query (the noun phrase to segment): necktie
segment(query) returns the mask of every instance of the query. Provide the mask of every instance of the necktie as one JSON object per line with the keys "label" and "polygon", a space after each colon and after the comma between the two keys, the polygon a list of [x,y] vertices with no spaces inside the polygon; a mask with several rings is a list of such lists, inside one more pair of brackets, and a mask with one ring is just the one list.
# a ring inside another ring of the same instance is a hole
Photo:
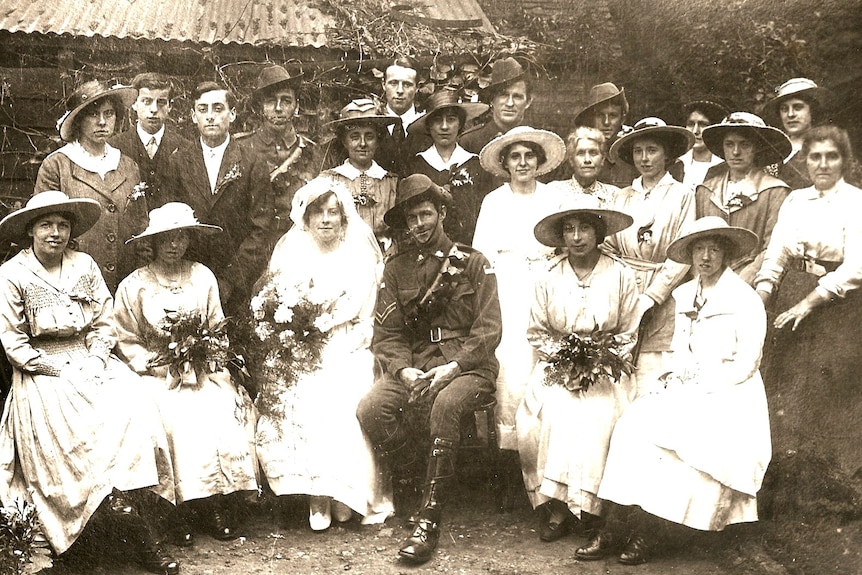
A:
{"label": "necktie", "polygon": [[149,157],[151,159],[153,158],[157,150],[157,143],[155,137],[152,137],[146,145],[146,150]]}
{"label": "necktie", "polygon": [[402,145],[405,138],[403,124],[402,120],[399,117],[393,127],[392,136],[397,148],[400,149],[401,145]]}

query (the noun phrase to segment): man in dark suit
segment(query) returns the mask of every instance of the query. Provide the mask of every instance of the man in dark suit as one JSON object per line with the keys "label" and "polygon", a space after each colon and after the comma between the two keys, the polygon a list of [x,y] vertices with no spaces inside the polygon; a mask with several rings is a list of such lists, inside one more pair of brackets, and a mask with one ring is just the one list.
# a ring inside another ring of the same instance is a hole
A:
{"label": "man in dark suit", "polygon": [[408,133],[409,126],[424,114],[416,110],[415,100],[418,84],[418,64],[411,57],[397,57],[385,68],[382,83],[387,115],[397,117],[399,121],[387,127],[387,133],[383,135],[375,159],[384,168],[403,177],[408,176],[406,166],[410,159],[418,153],[427,149],[433,144],[426,134]]}
{"label": "man in dark suit", "polygon": [[[492,65],[491,82],[481,93],[482,99],[491,106],[492,118],[480,127],[470,129],[463,133],[459,141],[460,145],[469,152],[478,154],[485,145],[493,139],[504,134],[513,128],[524,124],[524,116],[532,101],[532,86],[520,63],[512,57],[496,60]],[[482,170],[473,188],[480,202],[483,197],[503,184],[506,180]]]}
{"label": "man in dark suit", "polygon": [[141,178],[147,186],[147,205],[152,209],[177,198],[171,197],[171,187],[165,185],[170,158],[179,152],[190,148],[191,142],[179,135],[175,129],[167,124],[172,107],[173,87],[169,78],[164,74],[148,72],[137,75],[132,82],[132,86],[138,90],[137,98],[130,108],[135,111],[136,119],[134,128],[113,136],[109,143],[138,164]]}
{"label": "man in dark suit", "polygon": [[246,151],[229,134],[230,125],[236,118],[236,98],[231,91],[214,82],[203,82],[196,87],[192,95],[193,105],[191,116],[201,136],[189,148],[171,157],[170,174],[176,191],[192,208],[200,221],[222,227],[223,233],[194,239],[187,253],[189,258],[207,265],[217,277],[222,304],[227,315],[233,315],[241,311],[250,294],[251,288],[265,266],[268,256],[267,237],[273,227],[274,209],[268,194],[262,193],[251,174],[251,162]]}

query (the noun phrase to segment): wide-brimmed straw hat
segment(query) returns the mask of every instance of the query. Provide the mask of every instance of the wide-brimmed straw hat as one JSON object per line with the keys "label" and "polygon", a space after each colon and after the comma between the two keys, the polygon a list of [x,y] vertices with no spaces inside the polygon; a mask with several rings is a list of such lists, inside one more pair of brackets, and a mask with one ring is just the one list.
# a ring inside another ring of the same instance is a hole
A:
{"label": "wide-brimmed straw hat", "polygon": [[745,134],[757,148],[755,159],[755,166],[760,167],[781,162],[789,155],[792,149],[792,144],[784,132],[776,128],[768,126],[759,116],[746,112],[733,112],[719,123],[705,128],[702,133],[702,139],[709,150],[718,157],[725,159],[725,155],[723,145],[725,137],[732,132],[737,132]]}
{"label": "wide-brimmed straw hat", "polygon": [[619,88],[613,83],[608,82],[592,86],[588,95],[588,105],[575,115],[574,126],[580,126],[585,125],[592,126],[593,122],[591,116],[597,108],[607,103],[616,103],[622,106],[622,110],[623,116],[627,115],[629,108],[629,104],[626,98],[624,88]]}
{"label": "wide-brimmed straw hat", "polygon": [[775,97],[764,104],[761,113],[763,117],[776,126],[780,126],[780,104],[785,101],[792,98],[799,98],[809,102],[813,101],[822,106],[826,106],[829,96],[829,91],[819,86],[812,80],[805,78],[792,78],[775,88]]}
{"label": "wide-brimmed straw hat", "polygon": [[504,167],[503,151],[506,147],[519,142],[530,142],[541,147],[546,157],[546,161],[538,166],[536,176],[547,174],[556,168],[564,161],[566,154],[565,142],[555,133],[526,126],[518,126],[493,139],[481,149],[479,156],[481,166],[488,172],[496,176],[508,179],[512,176]]}
{"label": "wide-brimmed straw hat", "polygon": [[564,247],[565,243],[563,239],[562,227],[565,220],[569,218],[587,215],[597,219],[605,225],[605,235],[610,236],[629,227],[633,222],[633,218],[627,214],[614,210],[586,208],[564,210],[545,217],[534,226],[534,237],[543,244],[550,247]]}
{"label": "wide-brimmed straw hat", "polygon": [[128,239],[126,243],[166,232],[183,229],[193,229],[205,234],[210,234],[223,231],[221,227],[202,223],[195,217],[193,209],[189,205],[179,202],[171,202],[149,211],[149,222],[147,227],[143,232]]}
{"label": "wide-brimmed straw hat", "polygon": [[264,67],[257,77],[253,91],[253,98],[260,98],[263,92],[282,87],[295,89],[299,86],[304,75],[302,72],[292,75],[283,67],[279,65],[273,64]]}
{"label": "wide-brimmed straw hat", "polygon": [[694,221],[687,231],[668,246],[667,251],[667,256],[676,262],[689,265],[692,263],[691,256],[691,248],[694,242],[705,238],[719,236],[729,241],[735,248],[734,252],[727,255],[730,260],[749,253],[758,246],[759,240],[757,234],[745,228],[730,226],[723,218],[716,216],[706,216]]}
{"label": "wide-brimmed straw hat", "polygon": [[497,91],[517,81],[525,80],[526,76],[523,66],[513,57],[506,57],[493,62],[491,68],[491,75],[489,84],[480,90],[484,100],[489,100]]}
{"label": "wide-brimmed straw hat", "polygon": [[664,145],[666,160],[672,160],[681,156],[693,147],[695,140],[694,134],[685,128],[678,126],[670,126],[658,117],[648,117],[638,121],[631,131],[620,137],[612,144],[609,153],[610,158],[614,161],[620,159],[633,166],[632,150],[633,144],[639,139],[647,137],[654,139]]}
{"label": "wide-brimmed straw hat", "polygon": [[464,121],[458,130],[462,133],[470,121],[478,117],[490,109],[489,105],[477,102],[460,102],[457,90],[450,88],[444,88],[433,93],[425,102],[425,114],[413,122],[408,127],[408,132],[413,133],[428,133],[427,120],[436,112],[444,109],[453,108],[462,110],[465,116]]}
{"label": "wide-brimmed straw hat", "polygon": [[695,111],[699,111],[708,118],[711,123],[717,123],[723,118],[730,114],[730,109],[723,104],[714,100],[704,99],[696,99],[682,105],[685,116],[683,122],[687,120],[688,116]]}
{"label": "wide-brimmed straw hat", "polygon": [[93,102],[107,97],[114,96],[118,97],[125,108],[129,108],[135,101],[137,97],[137,90],[129,86],[116,85],[111,87],[97,80],[92,80],[82,84],[76,88],[66,101],[66,112],[57,122],[57,129],[63,141],[70,142],[74,141],[75,136],[72,132],[73,120],[84,108]]}
{"label": "wide-brimmed straw hat", "polygon": [[38,217],[46,214],[57,213],[71,213],[75,219],[72,225],[72,237],[78,237],[94,226],[101,214],[101,207],[98,201],[87,198],[69,198],[63,191],[49,190],[35,195],[29,199],[25,206],[5,216],[0,223],[0,238],[19,242],[28,236],[28,224]]}
{"label": "wide-brimmed straw hat", "polygon": [[399,181],[397,188],[396,204],[384,214],[384,222],[394,229],[407,229],[405,210],[411,205],[426,200],[432,201],[436,200],[446,206],[451,205],[452,197],[449,192],[436,184],[427,176],[423,174],[413,174]]}
{"label": "wide-brimmed straw hat", "polygon": [[373,100],[366,98],[353,100],[341,109],[338,119],[331,121],[326,124],[334,131],[347,125],[358,124],[369,124],[381,129],[385,126],[396,123],[399,118],[385,114],[381,106]]}

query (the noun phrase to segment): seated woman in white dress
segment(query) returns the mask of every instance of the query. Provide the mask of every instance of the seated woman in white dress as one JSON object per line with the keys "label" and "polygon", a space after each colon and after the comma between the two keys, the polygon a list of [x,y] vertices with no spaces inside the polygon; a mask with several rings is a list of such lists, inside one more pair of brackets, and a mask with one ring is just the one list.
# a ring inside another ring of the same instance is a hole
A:
{"label": "seated woman in white dress", "polygon": [[206,266],[183,258],[193,234],[221,232],[221,228],[199,223],[191,207],[183,203],[172,202],[150,211],[148,228],[128,241],[150,240],[155,260],[133,272],[120,283],[114,307],[118,336],[117,349],[120,356],[155,389],[169,439],[175,477],[178,508],[172,529],[172,542],[182,546],[192,545],[194,540],[191,524],[197,522],[217,540],[231,540],[237,538],[231,502],[227,495],[239,492],[257,492],[257,465],[253,447],[255,415],[251,401],[244,389],[233,382],[225,364],[214,369],[194,366],[178,376],[166,365],[154,365],[170,339],[170,318],[193,319],[210,331],[224,320],[215,276]]}
{"label": "seated woman in white dress", "polygon": [[669,371],[660,378],[665,386],[636,400],[616,423],[598,496],[610,502],[606,526],[588,545],[577,550],[576,555],[581,560],[594,560],[622,550],[618,562],[631,565],[645,563],[669,522],[701,530],[718,531],[730,524],[757,521],[757,496],[772,452],[766,396],[758,368],[766,330],[766,315],[759,296],[727,266],[737,257],[758,245],[757,235],[743,228],[731,227],[721,218],[712,216],[700,219],[668,247],[668,256],[679,263],[690,264],[696,278],[675,289],[676,317]]}
{"label": "seated woman in white dress", "polygon": [[[328,310],[316,318],[315,325],[328,335],[317,362],[310,363],[291,381],[277,374],[262,384],[262,391],[277,403],[274,409],[261,410],[257,434],[258,455],[269,486],[276,495],[310,495],[309,523],[313,530],[326,530],[332,521],[349,521],[353,511],[362,516],[365,524],[381,522],[393,513],[392,497],[384,496],[384,485],[371,448],[356,419],[357,404],[373,384],[373,356],[369,348],[373,327],[373,315],[383,258],[372,231],[358,215],[350,192],[345,186],[322,175],[302,187],[294,197],[291,217],[295,226],[277,243],[269,265],[267,285],[280,294],[296,294],[315,302],[325,302]],[[258,303],[252,298],[253,311]]]}
{"label": "seated woman in white dress", "polygon": [[549,269],[535,284],[527,337],[540,355],[528,383],[525,396],[515,416],[518,445],[525,486],[532,505],[545,511],[539,539],[548,542],[557,540],[577,526],[588,532],[594,528],[602,506],[597,494],[614,423],[634,397],[635,379],[623,373],[618,381],[606,376],[587,388],[571,389],[548,377],[550,343],[575,333],[582,337],[590,336],[596,328],[614,337],[622,356],[629,355],[635,343],[638,320],[636,309],[638,293],[634,272],[620,261],[603,254],[598,248],[606,236],[631,226],[632,218],[620,212],[597,209],[574,209],[560,212],[545,218],[536,226],[535,237],[547,246],[565,248],[567,252],[553,259]]}
{"label": "seated woman in white dress", "polygon": [[137,544],[136,557],[145,569],[154,573],[172,575],[179,572],[179,563],[160,549],[149,524],[126,497],[145,488],[173,502],[174,486],[168,452],[168,443],[155,400],[139,377],[110,352],[117,341],[112,320],[112,297],[95,261],[89,255],[66,248],[70,239],[91,230],[101,214],[98,202],[91,199],[70,199],[61,191],[46,191],[31,198],[25,207],[0,220],[0,239],[29,245],[0,267],[0,338],[13,369],[12,386],[0,423],[0,500],[9,505],[18,497],[35,505],[42,531],[57,555],[66,552],[90,522],[114,516],[125,528],[108,542],[115,546],[122,537]]}

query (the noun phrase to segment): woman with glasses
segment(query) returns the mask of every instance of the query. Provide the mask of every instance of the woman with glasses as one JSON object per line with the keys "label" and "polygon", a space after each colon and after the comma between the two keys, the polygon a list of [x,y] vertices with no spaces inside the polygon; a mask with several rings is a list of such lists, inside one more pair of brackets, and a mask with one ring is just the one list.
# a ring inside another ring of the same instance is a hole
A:
{"label": "woman with glasses", "polygon": [[137,91],[130,87],[110,87],[94,79],[79,86],[67,100],[67,111],[58,121],[58,131],[65,145],[46,157],[39,169],[34,194],[50,190],[61,190],[71,198],[88,198],[98,201],[102,209],[102,216],[94,227],[77,239],[77,249],[90,255],[96,261],[110,291],[114,293],[120,280],[145,263],[144,256],[149,250],[148,244],[126,246],[125,241],[146,227],[150,192],[141,180],[137,163],[106,142],[114,133],[117,120],[136,99]]}

